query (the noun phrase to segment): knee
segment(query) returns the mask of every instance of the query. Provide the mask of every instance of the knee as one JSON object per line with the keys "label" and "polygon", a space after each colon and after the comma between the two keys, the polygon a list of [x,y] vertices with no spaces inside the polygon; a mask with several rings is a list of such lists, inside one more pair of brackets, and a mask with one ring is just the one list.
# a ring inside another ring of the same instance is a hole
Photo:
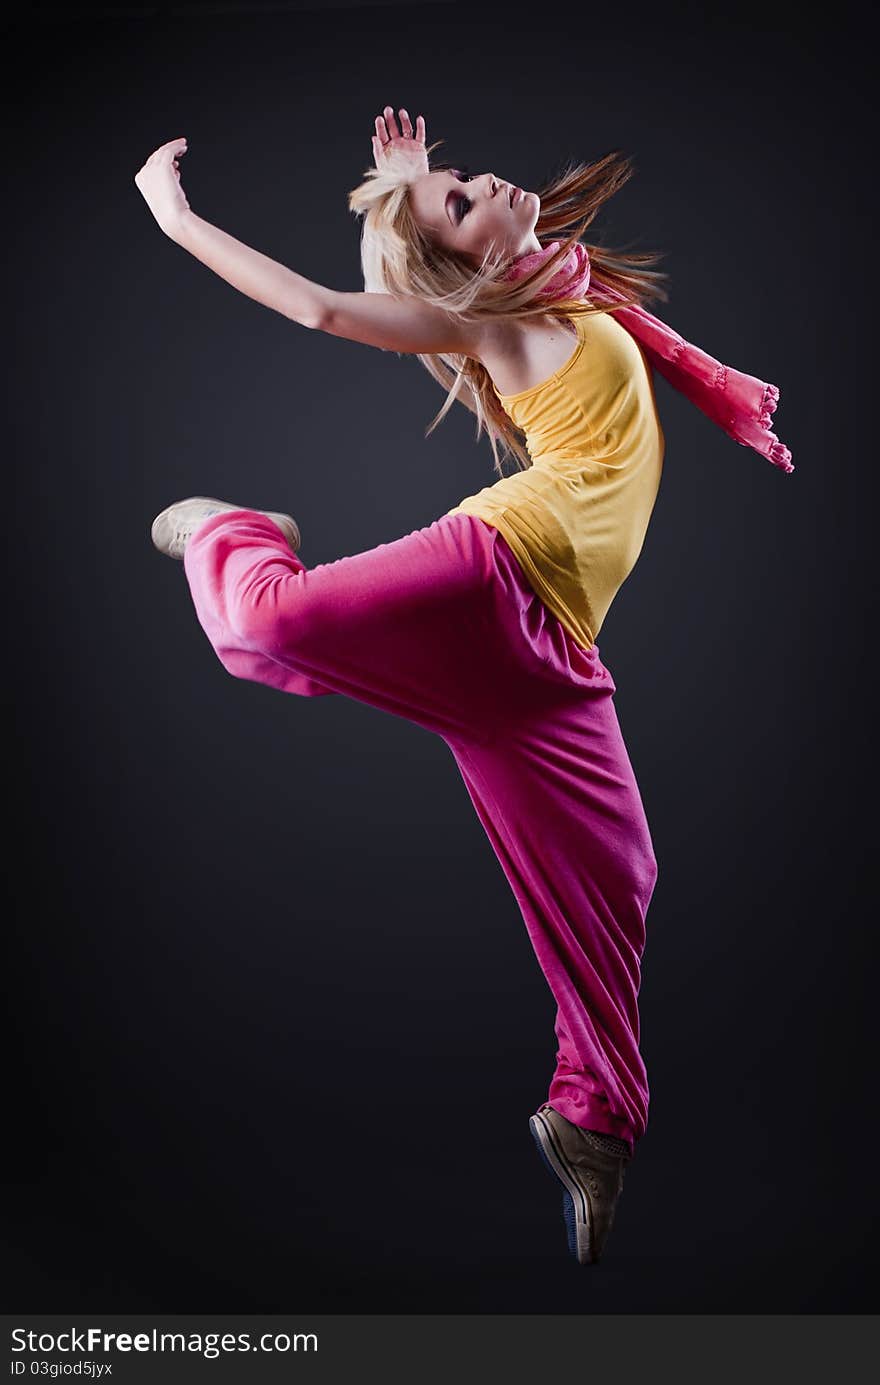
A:
{"label": "knee", "polygon": [[649,835],[646,836],[636,862],[635,883],[638,896],[646,910],[652,898],[658,877],[659,869],[657,858]]}
{"label": "knee", "polygon": [[656,855],[653,849],[653,845],[650,845],[646,859],[646,890],[649,899],[652,896],[659,876],[659,866]]}
{"label": "knee", "polygon": [[638,938],[643,941],[643,931],[646,918],[658,876],[658,865],[649,834],[641,834],[631,842],[629,850],[626,854],[625,870],[625,889],[629,908],[636,923]]}
{"label": "knee", "polygon": [[302,599],[300,574],[285,573],[258,576],[238,584],[228,603],[227,611],[230,628],[240,646],[274,657],[301,646],[306,639],[311,620],[308,603]]}

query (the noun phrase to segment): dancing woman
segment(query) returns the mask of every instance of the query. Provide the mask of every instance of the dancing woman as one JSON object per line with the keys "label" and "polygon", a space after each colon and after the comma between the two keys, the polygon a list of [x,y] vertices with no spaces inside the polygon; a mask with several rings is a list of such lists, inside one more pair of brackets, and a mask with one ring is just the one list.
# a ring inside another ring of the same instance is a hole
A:
{"label": "dancing woman", "polygon": [[446,741],[512,889],[556,1005],[556,1063],[547,1095],[529,1121],[540,1154],[561,1185],[569,1249],[581,1265],[598,1261],[612,1223],[626,1168],[647,1125],[649,1089],[639,1047],[638,997],[646,915],[659,871],[643,806],[613,705],[614,680],[600,658],[597,638],[611,602],[639,557],[659,486],[665,443],[657,413],[651,369],[656,368],[735,439],[791,472],[790,454],[769,429],[778,389],[722,364],[676,334],[644,308],[666,276],[644,267],[658,256],[607,251],[580,239],[602,205],[632,174],[619,153],[571,167],[538,195],[487,173],[430,165],[423,120],[388,108],[375,120],[374,163],[349,198],[349,209],[362,217],[361,255],[366,292],[341,292],[301,277],[194,214],[183,192],[178,166],[187,140],[173,139],[150,155],[134,180],[163,232],[236,288],[300,325],[391,351],[415,354],[449,394],[432,428],[458,398],[490,437],[498,478],[426,527],[368,551],[308,569],[297,556],[301,535],[293,517],[199,496],[173,503],[152,524],[153,543],[183,563],[198,619],[227,672],[299,696],[343,694],[428,728]]}

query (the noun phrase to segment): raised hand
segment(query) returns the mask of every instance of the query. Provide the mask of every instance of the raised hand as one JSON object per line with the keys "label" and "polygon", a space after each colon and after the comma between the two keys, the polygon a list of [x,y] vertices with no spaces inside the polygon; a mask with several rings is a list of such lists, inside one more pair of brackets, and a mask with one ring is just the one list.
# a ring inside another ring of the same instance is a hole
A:
{"label": "raised hand", "polygon": [[371,137],[376,168],[383,169],[393,163],[403,161],[405,167],[428,173],[429,167],[425,141],[425,122],[422,114],[417,117],[414,132],[408,112],[400,107],[400,128],[391,106],[385,106],[383,114],[375,118],[375,134]]}
{"label": "raised hand", "polygon": [[185,136],[167,142],[152,153],[135,176],[134,181],[162,230],[167,234],[173,236],[183,216],[190,208],[180,181],[178,159],[188,150]]}

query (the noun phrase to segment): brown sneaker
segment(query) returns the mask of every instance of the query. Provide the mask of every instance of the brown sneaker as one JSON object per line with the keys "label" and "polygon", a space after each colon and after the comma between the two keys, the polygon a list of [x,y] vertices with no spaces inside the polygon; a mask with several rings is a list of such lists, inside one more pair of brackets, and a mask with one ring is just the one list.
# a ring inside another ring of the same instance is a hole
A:
{"label": "brown sneaker", "polygon": [[544,1163],[563,1185],[563,1210],[570,1251],[580,1264],[596,1263],[600,1258],[613,1223],[617,1201],[622,1190],[625,1168],[632,1156],[624,1141],[574,1125],[548,1104],[544,1104],[530,1119],[530,1128]]}
{"label": "brown sneaker", "polygon": [[[194,529],[211,516],[220,512],[252,508],[209,497],[191,497],[174,503],[157,515],[152,524],[151,535],[154,546],[166,556],[181,560]],[[280,529],[292,551],[296,552],[301,543],[301,535],[295,520],[285,513],[258,511],[264,514]]]}

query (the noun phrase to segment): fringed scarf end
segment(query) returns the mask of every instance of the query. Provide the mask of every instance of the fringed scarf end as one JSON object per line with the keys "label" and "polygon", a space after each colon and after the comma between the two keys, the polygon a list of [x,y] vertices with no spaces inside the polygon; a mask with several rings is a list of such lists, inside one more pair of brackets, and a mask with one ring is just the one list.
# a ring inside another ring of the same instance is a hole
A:
{"label": "fringed scarf end", "polygon": [[760,422],[742,419],[730,419],[724,430],[740,444],[751,448],[766,458],[774,465],[786,473],[791,473],[795,469],[791,460],[791,452],[769,429],[763,417]]}
{"label": "fringed scarf end", "polygon": [[769,383],[765,383],[759,414],[759,421],[762,427],[769,428],[771,424],[771,416],[776,410],[779,400],[779,387]]}
{"label": "fringed scarf end", "polygon": [[795,469],[791,461],[791,452],[787,447],[777,440],[771,444],[769,455],[769,460],[781,469],[786,473],[791,473]]}
{"label": "fringed scarf end", "polygon": [[769,460],[788,474],[794,470],[789,449],[777,439],[771,431],[772,416],[775,412],[779,401],[779,388],[773,384],[767,382],[764,387],[763,395],[759,412],[759,423],[762,429],[770,434],[770,442],[766,454]]}

